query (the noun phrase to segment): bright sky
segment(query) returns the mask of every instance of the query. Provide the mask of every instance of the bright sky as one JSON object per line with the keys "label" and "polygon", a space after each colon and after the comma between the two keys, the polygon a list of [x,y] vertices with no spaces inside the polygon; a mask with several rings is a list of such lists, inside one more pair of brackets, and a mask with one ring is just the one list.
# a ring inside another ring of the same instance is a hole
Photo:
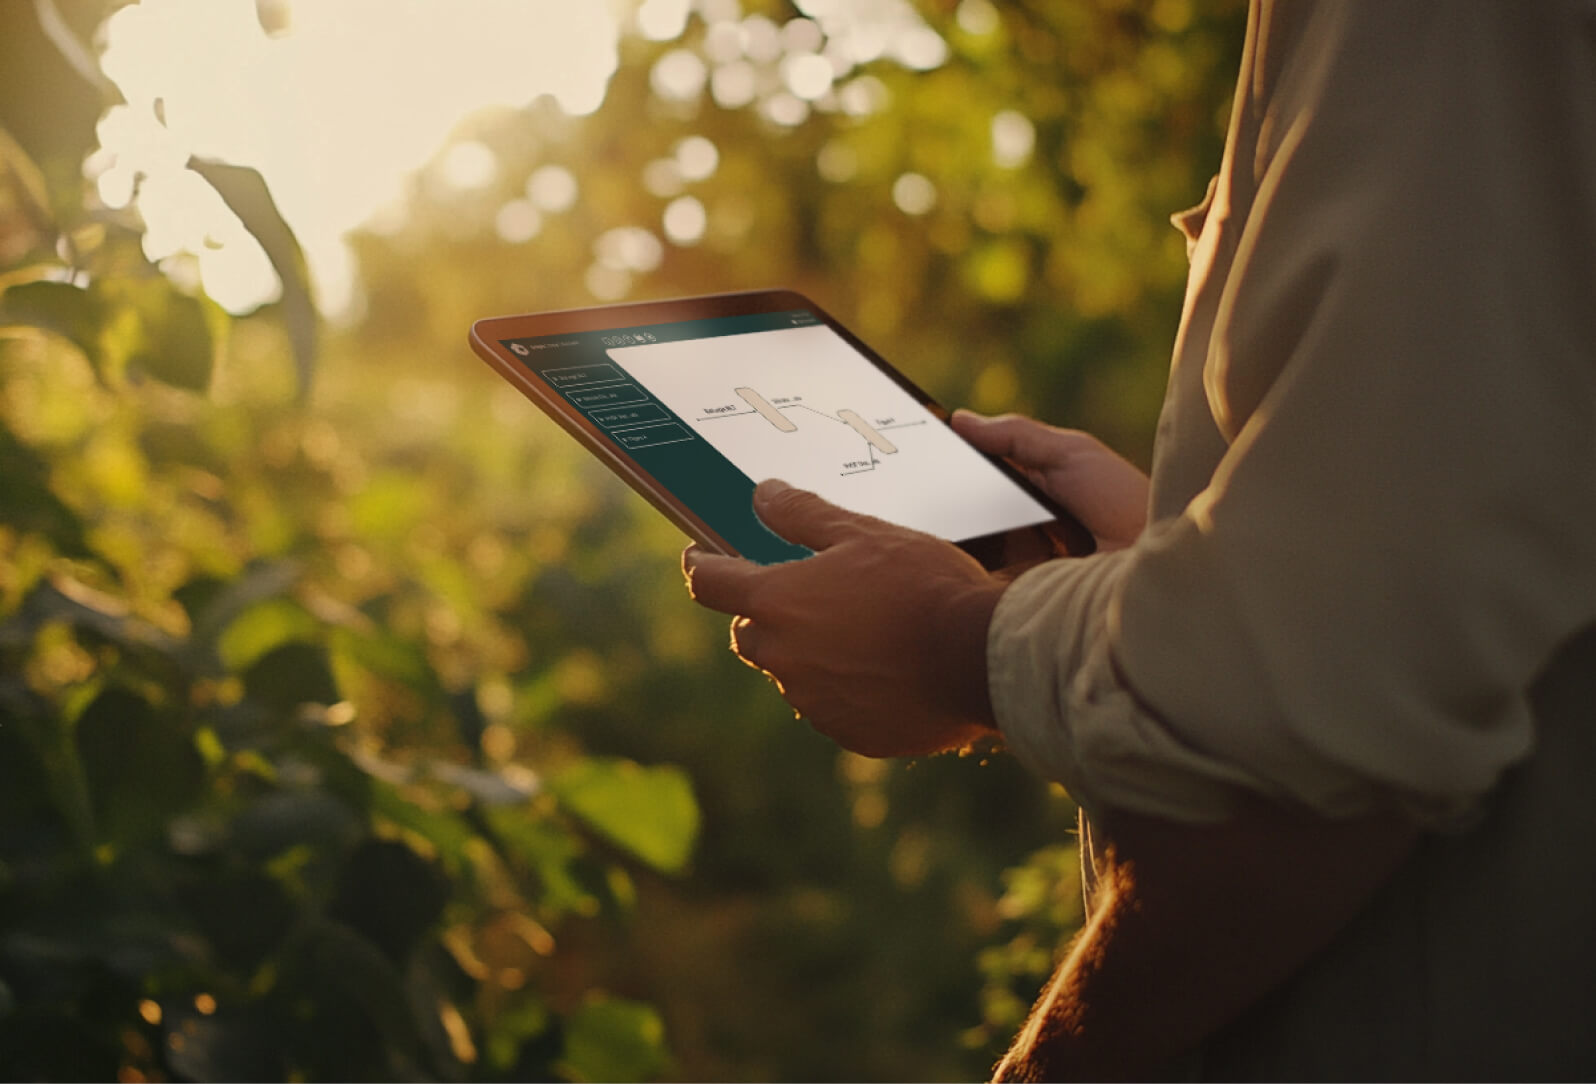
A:
{"label": "bright sky", "polygon": [[[776,123],[800,123],[812,108],[870,109],[870,76],[842,82],[856,66],[883,57],[917,70],[942,64],[947,48],[903,0],[798,0],[802,16],[779,26],[761,15],[743,15],[739,0],[278,0],[287,31],[270,37],[261,28],[255,0],[146,0],[118,11],[106,26],[103,68],[128,100],[100,120],[100,148],[85,165],[106,205],[120,208],[135,200],[146,224],[145,254],[158,261],[184,252],[196,257],[206,292],[237,313],[276,297],[279,285],[263,254],[205,181],[183,167],[191,154],[258,168],[306,252],[323,312],[345,311],[354,292],[354,272],[343,234],[401,202],[409,175],[435,157],[461,118],[485,106],[521,107],[550,94],[566,113],[582,116],[599,108],[617,63],[617,41],[624,30],[661,43],[677,39],[695,14],[707,25],[704,52],[669,49],[651,72],[656,94],[683,98],[709,94],[721,107],[757,106]],[[540,208],[557,210],[578,197],[576,177],[559,168],[544,175],[497,225],[507,240],[532,236]],[[464,144],[443,158],[444,177],[464,188],[492,181],[496,160],[479,144]],[[702,232],[702,208],[688,197],[661,226],[668,240],[683,244]],[[748,72],[757,64],[780,64],[784,85],[756,102]],[[685,140],[677,167],[689,171],[707,152]],[[964,9],[987,10],[990,0],[964,0]],[[639,234],[609,244],[641,244]]]}

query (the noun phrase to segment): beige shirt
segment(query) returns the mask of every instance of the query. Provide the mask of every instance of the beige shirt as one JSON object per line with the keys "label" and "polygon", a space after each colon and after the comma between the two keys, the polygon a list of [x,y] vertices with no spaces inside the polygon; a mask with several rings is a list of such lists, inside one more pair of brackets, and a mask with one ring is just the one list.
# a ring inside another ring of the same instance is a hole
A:
{"label": "beige shirt", "polygon": [[1359,1076],[1596,1075],[1596,752],[1596,0],[1254,0],[1229,140],[1208,205],[1183,217],[1195,233],[1187,298],[1155,451],[1150,527],[1131,550],[1043,565],[1019,578],[1002,597],[987,640],[993,704],[1008,746],[1037,773],[1062,782],[1085,807],[1123,808],[1189,821],[1222,818],[1239,788],[1343,817],[1396,801],[1439,831],[1337,945],[1210,1053],[1220,1075]]}

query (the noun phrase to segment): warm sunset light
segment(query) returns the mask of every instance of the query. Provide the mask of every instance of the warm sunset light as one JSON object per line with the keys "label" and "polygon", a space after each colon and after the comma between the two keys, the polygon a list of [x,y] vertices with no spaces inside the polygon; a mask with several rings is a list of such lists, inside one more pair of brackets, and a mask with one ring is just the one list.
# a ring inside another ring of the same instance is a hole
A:
{"label": "warm sunset light", "polygon": [[[463,117],[488,106],[522,107],[549,95],[568,116],[588,115],[601,107],[625,31],[656,42],[680,38],[694,14],[707,25],[705,50],[670,49],[652,66],[652,89],[664,100],[692,103],[708,92],[723,109],[753,104],[777,127],[796,127],[816,108],[866,115],[882,103],[871,76],[840,85],[856,66],[885,58],[911,70],[930,70],[946,60],[946,45],[903,0],[805,0],[797,5],[806,15],[783,23],[743,11],[739,0],[647,0],[639,5],[548,0],[458,0],[396,4],[382,0],[276,4],[284,25],[276,35],[263,30],[254,0],[146,0],[119,10],[106,25],[103,69],[127,99],[100,120],[100,148],[86,165],[102,200],[113,209],[135,201],[146,223],[145,252],[157,262],[184,252],[195,259],[205,291],[233,312],[245,312],[277,295],[276,277],[254,241],[206,183],[183,165],[193,155],[257,168],[309,259],[319,307],[329,315],[346,311],[354,293],[353,271],[342,235],[403,200],[407,178],[436,155]],[[562,167],[550,166],[536,177],[526,199],[505,207],[496,227],[507,241],[526,241],[540,232],[543,213],[564,211],[578,198],[575,180]],[[440,163],[444,182],[466,190],[492,182],[494,152],[478,143],[457,147]],[[679,148],[672,168],[691,181],[714,171],[714,144],[698,137]],[[692,244],[702,235],[701,206],[677,204],[663,228],[677,243]],[[590,276],[596,296],[609,299],[624,291],[626,270],[614,258],[598,260]],[[762,80],[759,64],[776,71],[774,86]]]}
{"label": "warm sunset light", "polygon": [[[434,155],[463,116],[489,105],[520,107],[548,94],[570,115],[588,114],[599,106],[615,64],[619,25],[609,5],[547,0],[453,0],[449,3],[391,3],[380,0],[293,4],[287,32],[270,38],[261,27],[253,0],[149,0],[120,10],[107,24],[104,68],[129,102],[110,111],[100,124],[102,148],[90,164],[107,205],[126,205],[139,174],[138,205],[148,225],[145,252],[157,261],[180,251],[197,255],[206,290],[233,311],[246,310],[275,294],[275,277],[258,248],[200,177],[182,168],[190,154],[253,166],[267,178],[277,203],[307,252],[324,311],[338,312],[349,300],[350,268],[340,235],[403,196],[405,178]],[[491,152],[447,160],[446,177],[467,186],[492,169]]]}
{"label": "warm sunset light", "polygon": [[[865,344],[940,404],[1079,427],[1140,465],[1150,462],[1189,262],[1170,213],[1198,202],[1217,168],[1249,3],[1237,0],[0,0],[0,980],[0,1077],[36,1080],[986,1080],[1084,917],[1075,805],[1014,755],[866,757],[788,702],[815,679],[759,676],[729,652],[728,618],[683,583],[684,529],[731,508],[739,545],[796,550],[753,518],[754,476],[869,497],[861,507],[954,538],[1045,515],[854,344]],[[870,684],[915,658],[911,680],[954,681],[949,711],[977,707],[976,629],[920,595],[950,580],[916,574],[923,541],[880,563],[861,523],[839,589],[820,596],[828,680]],[[673,519],[629,485],[648,476],[700,515]],[[899,729],[932,701],[894,694],[871,715]],[[960,556],[958,581],[991,583]],[[770,626],[738,624],[743,648]]]}

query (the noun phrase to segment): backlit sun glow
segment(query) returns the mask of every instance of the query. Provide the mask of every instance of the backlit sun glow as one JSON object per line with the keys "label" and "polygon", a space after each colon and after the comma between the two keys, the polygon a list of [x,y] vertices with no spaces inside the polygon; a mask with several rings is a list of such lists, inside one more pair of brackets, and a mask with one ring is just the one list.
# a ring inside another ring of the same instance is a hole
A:
{"label": "backlit sun glow", "polygon": [[[548,94],[570,115],[598,109],[617,61],[618,25],[607,4],[550,0],[351,0],[293,4],[291,32],[271,38],[261,28],[253,0],[145,0],[111,16],[102,67],[127,99],[102,117],[98,131],[101,147],[87,164],[104,203],[123,207],[135,198],[146,225],[145,254],[157,261],[185,251],[197,258],[204,289],[226,307],[240,313],[276,296],[277,282],[262,252],[205,182],[183,166],[191,154],[251,166],[268,178],[275,200],[305,249],[322,310],[334,314],[349,304],[353,282],[344,233],[403,197],[405,178],[434,155],[464,115],[489,105],[520,107]],[[449,159],[449,169],[468,185],[492,167],[473,150]]]}
{"label": "backlit sun glow", "polygon": [[[617,65],[622,32],[665,43],[682,37],[694,16],[703,23],[702,41],[666,48],[651,65],[650,85],[661,101],[694,103],[707,96],[723,109],[754,107],[777,128],[796,128],[818,110],[865,116],[884,105],[885,86],[857,66],[883,59],[915,71],[943,63],[948,48],[905,0],[795,0],[800,14],[780,24],[731,0],[277,0],[269,8],[275,34],[263,28],[257,0],[142,0],[116,11],[104,26],[102,68],[126,99],[103,115],[85,171],[108,208],[135,206],[144,222],[144,252],[176,278],[192,278],[229,311],[242,314],[278,296],[281,285],[258,244],[205,180],[185,166],[192,156],[256,168],[305,252],[318,308],[330,316],[358,314],[356,275],[345,235],[362,225],[385,232],[401,222],[409,177],[434,160],[467,115],[488,107],[522,108],[547,95],[569,116],[587,115],[600,108]],[[669,204],[659,225],[673,245],[697,244],[709,225],[705,205],[681,191],[716,172],[720,152],[708,139],[691,135],[646,169],[641,184]],[[505,243],[526,243],[541,233],[545,217],[567,211],[580,199],[583,181],[565,165],[544,162],[496,216],[492,228]],[[587,284],[594,297],[613,301],[660,262],[636,224],[616,223],[597,248]],[[442,153],[428,179],[458,191],[481,190],[497,181],[499,162],[490,146],[466,140]],[[993,127],[994,154],[1009,164],[1029,154],[1023,118]],[[908,213],[923,213],[936,198],[928,182],[905,175],[893,196]],[[840,183],[845,173],[822,165],[823,176]]]}

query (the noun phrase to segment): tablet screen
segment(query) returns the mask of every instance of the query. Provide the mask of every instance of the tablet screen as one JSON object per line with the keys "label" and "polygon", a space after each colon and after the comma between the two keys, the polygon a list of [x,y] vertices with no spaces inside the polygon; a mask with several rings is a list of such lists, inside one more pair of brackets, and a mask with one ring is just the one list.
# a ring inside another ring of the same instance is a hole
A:
{"label": "tablet screen", "polygon": [[960,438],[918,399],[811,311],[795,310],[737,315],[645,326],[500,340],[528,369],[745,556],[764,563],[793,559],[810,552],[774,536],[752,513],[750,501],[754,483],[772,477],[814,492],[840,506],[958,542],[1052,521],[1055,515]]}

